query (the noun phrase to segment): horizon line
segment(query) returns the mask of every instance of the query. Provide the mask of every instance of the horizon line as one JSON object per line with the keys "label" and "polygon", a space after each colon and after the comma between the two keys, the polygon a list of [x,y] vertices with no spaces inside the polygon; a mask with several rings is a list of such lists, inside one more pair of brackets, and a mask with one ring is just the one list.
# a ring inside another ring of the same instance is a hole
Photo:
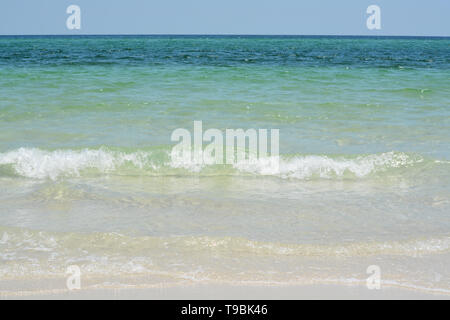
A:
{"label": "horizon line", "polygon": [[271,37],[284,37],[282,36],[290,37],[288,36],[295,37],[365,37],[370,38],[375,37],[382,38],[382,37],[389,38],[387,37],[396,38],[394,37],[403,38],[450,38],[450,35],[446,36],[442,35],[384,35],[344,34],[235,34],[221,33],[215,34],[189,33],[185,34],[179,33],[147,33],[111,33],[85,34],[65,33],[63,34],[59,33],[57,34],[0,34],[0,37],[29,36],[37,37],[42,36],[226,36],[232,37],[230,36]]}

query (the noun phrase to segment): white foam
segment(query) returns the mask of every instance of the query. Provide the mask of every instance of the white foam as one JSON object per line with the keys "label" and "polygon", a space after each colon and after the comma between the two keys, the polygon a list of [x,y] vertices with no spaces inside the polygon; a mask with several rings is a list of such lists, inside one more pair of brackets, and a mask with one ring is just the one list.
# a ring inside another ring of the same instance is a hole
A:
{"label": "white foam", "polygon": [[251,162],[238,163],[234,167],[243,172],[264,175],[275,175],[284,178],[289,178],[306,179],[314,177],[327,178],[342,177],[347,173],[357,177],[363,177],[376,172],[384,171],[390,168],[396,168],[409,166],[415,163],[424,161],[421,159],[414,159],[404,153],[388,152],[387,153],[359,156],[355,158],[332,158],[325,156],[310,155],[308,156],[301,156],[288,159],[280,158],[278,167],[276,164],[276,159],[272,158],[261,159]]}
{"label": "white foam", "polygon": [[[167,162],[152,156],[152,152],[139,151],[128,153],[104,149],[62,150],[49,151],[33,148],[22,148],[0,154],[0,165],[10,165],[19,176],[37,179],[50,179],[55,180],[60,177],[75,177],[80,176],[83,170],[94,169],[102,173],[111,173],[117,171],[122,166],[128,164],[133,168],[146,171],[151,170],[161,174],[167,173],[171,169],[182,169],[188,172],[198,174],[208,166],[204,164],[199,164],[193,161],[176,161],[172,159]],[[343,177],[347,175],[358,178],[367,176],[373,173],[385,171],[390,168],[406,167],[423,161],[423,159],[414,158],[404,153],[392,152],[354,157],[342,157],[332,158],[327,156],[315,155],[300,156],[288,158],[278,157],[271,157],[236,163],[233,167],[239,173],[274,176],[299,179]],[[170,158],[168,151],[166,156]]]}
{"label": "white foam", "polygon": [[146,164],[150,154],[143,152],[127,153],[107,151],[102,149],[96,150],[85,149],[80,151],[68,150],[45,151],[33,148],[32,149],[20,148],[20,149],[4,153],[0,153],[0,165],[12,165],[17,174],[26,177],[40,179],[49,178],[54,180],[61,176],[79,176],[81,170],[90,168],[99,170],[101,172],[110,172],[127,162],[131,162],[135,166],[142,169]]}

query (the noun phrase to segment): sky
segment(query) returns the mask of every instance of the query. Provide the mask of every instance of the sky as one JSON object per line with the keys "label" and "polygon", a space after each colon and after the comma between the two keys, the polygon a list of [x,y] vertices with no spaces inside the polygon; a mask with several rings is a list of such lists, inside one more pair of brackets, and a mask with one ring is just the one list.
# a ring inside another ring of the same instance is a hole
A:
{"label": "sky", "polygon": [[[271,0],[89,0],[0,0],[0,35],[55,34],[245,34],[343,35],[388,35],[411,36],[450,36],[450,0]],[[81,30],[69,30],[66,26],[66,21],[69,16],[66,12],[68,5],[78,5],[81,10]],[[369,16],[365,10],[371,5],[378,5],[381,10],[381,30],[369,30],[366,25],[366,21]]]}

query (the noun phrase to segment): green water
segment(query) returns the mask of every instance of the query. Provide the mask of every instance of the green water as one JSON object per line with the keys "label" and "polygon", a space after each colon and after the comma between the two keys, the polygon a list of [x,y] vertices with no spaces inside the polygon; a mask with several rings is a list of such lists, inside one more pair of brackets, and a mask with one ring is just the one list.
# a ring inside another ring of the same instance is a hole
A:
{"label": "green water", "polygon": [[[450,39],[442,38],[239,37],[107,36],[103,37],[0,37],[0,249],[0,275],[7,279],[62,275],[68,264],[79,264],[90,277],[159,275],[172,280],[285,283],[358,279],[364,282],[367,265],[379,264],[388,283],[444,291],[450,290],[448,267],[450,236]],[[190,163],[175,164],[170,158],[172,131],[180,127],[193,131],[193,121],[202,120],[204,129],[280,129],[280,172],[272,173],[263,162],[252,165],[220,165],[195,167]]]}

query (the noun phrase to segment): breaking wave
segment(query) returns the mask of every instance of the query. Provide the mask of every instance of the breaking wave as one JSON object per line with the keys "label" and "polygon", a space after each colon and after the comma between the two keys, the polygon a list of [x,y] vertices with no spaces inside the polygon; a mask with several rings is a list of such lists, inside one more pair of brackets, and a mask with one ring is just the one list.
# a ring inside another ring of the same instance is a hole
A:
{"label": "breaking wave", "polygon": [[35,179],[50,179],[54,180],[66,177],[78,177],[88,175],[131,175],[142,176],[187,175],[244,175],[273,176],[290,179],[340,179],[344,178],[355,179],[362,178],[395,170],[399,170],[440,162],[427,160],[420,156],[399,152],[390,152],[375,154],[350,156],[304,155],[272,157],[248,161],[237,162],[233,165],[206,165],[187,161],[171,159],[168,149],[125,151],[104,148],[96,149],[68,150],[60,150],[48,151],[35,148],[21,148],[0,154],[0,175],[18,176]]}

